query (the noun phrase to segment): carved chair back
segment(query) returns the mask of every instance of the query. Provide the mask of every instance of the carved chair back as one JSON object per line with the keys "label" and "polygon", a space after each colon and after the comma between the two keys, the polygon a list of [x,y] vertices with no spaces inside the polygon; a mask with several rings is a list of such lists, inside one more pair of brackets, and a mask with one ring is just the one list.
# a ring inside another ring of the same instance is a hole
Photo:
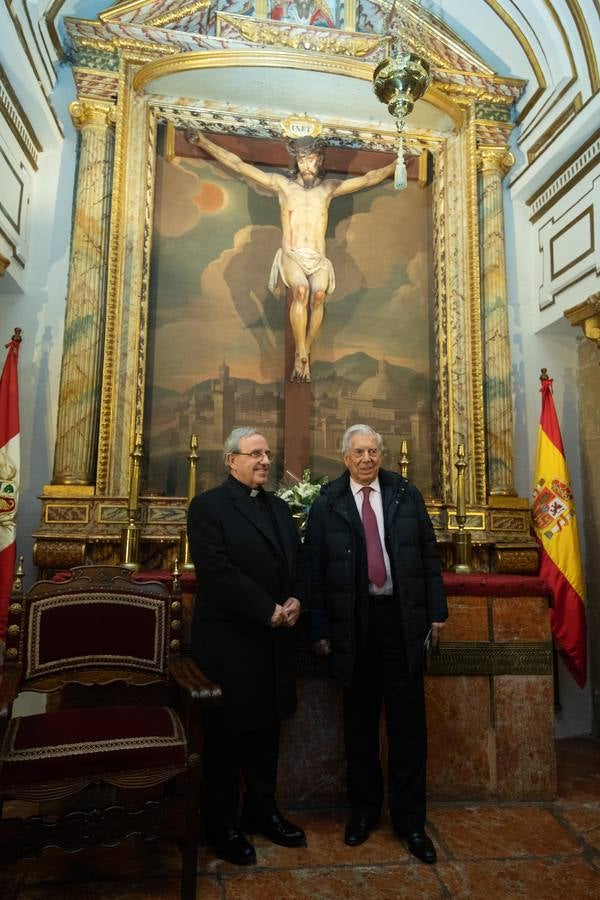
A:
{"label": "carved chair back", "polygon": [[[195,898],[198,819],[199,754],[201,742],[200,707],[220,702],[220,689],[205,678],[190,659],[180,656],[182,601],[177,575],[171,591],[164,584],[138,580],[124,567],[88,566],[73,569],[67,581],[39,581],[23,597],[18,579],[11,598],[4,670],[0,684],[0,797],[33,801],[61,800],[92,784],[107,784],[117,789],[149,788],[179,776],[185,780],[185,790],[180,792],[179,819],[165,809],[176,793],[164,791],[164,801],[143,801],[142,813],[120,806],[123,836],[138,832],[148,840],[161,834],[161,822],[177,822],[178,827],[167,836],[180,837],[183,849],[182,898]],[[21,830],[0,820],[0,858],[37,855],[44,847],[57,845],[73,850],[73,828],[60,818],[50,827],[41,816],[30,818]],[[49,692],[51,697],[69,697],[68,703],[50,701],[44,714],[12,717],[12,702],[22,690]],[[106,832],[101,810],[84,810],[87,816],[84,843],[102,842]],[[110,845],[115,845],[115,801],[110,796]],[[128,690],[133,687],[136,702],[130,703]],[[60,838],[62,825],[66,825],[67,839]],[[114,688],[107,701],[103,691]]]}

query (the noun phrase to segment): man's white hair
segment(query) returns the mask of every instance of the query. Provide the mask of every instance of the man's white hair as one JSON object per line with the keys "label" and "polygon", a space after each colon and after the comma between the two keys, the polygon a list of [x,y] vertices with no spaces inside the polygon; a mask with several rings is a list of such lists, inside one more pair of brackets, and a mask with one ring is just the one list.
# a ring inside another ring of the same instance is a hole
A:
{"label": "man's white hair", "polygon": [[232,430],[232,431],[224,442],[223,451],[223,460],[224,464],[228,469],[227,456],[231,453],[240,452],[240,443],[242,439],[258,435],[263,436],[261,432],[254,428],[250,427],[239,427]]}
{"label": "man's white hair", "polygon": [[383,446],[383,440],[380,434],[369,426],[364,424],[356,424],[349,427],[345,432],[342,439],[342,454],[345,454],[350,448],[350,443],[353,436],[359,434],[367,435],[375,438],[378,450],[382,450]]}

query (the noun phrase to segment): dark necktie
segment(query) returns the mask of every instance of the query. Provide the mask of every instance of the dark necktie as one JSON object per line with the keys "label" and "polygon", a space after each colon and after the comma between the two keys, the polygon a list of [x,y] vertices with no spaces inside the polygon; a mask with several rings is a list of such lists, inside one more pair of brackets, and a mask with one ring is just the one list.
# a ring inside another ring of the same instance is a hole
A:
{"label": "dark necktie", "polygon": [[367,551],[369,581],[378,587],[382,586],[386,579],[386,571],[382,547],[376,517],[370,502],[371,487],[366,486],[361,489],[363,494],[362,519]]}

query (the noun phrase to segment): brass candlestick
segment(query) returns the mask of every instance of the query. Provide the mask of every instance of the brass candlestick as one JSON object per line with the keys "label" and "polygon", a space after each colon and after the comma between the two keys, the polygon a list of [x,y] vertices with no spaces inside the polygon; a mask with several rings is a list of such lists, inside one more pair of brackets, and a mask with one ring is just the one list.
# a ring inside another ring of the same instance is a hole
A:
{"label": "brass candlestick", "polygon": [[408,458],[408,445],[406,440],[402,440],[400,448],[400,455],[398,463],[402,477],[407,478],[408,476],[409,456]]}
{"label": "brass candlestick", "polygon": [[[197,491],[197,465],[198,455],[197,451],[198,445],[198,438],[196,434],[190,435],[190,452],[187,457],[188,463],[188,480],[187,501],[188,507]],[[181,530],[180,540],[179,557],[181,560],[181,569],[184,571],[194,571],[194,565],[190,555],[189,542],[187,532],[187,527]]]}
{"label": "brass candlestick", "polygon": [[135,571],[140,568],[140,537],[141,531],[139,523],[139,490],[142,454],[142,436],[138,432],[135,436],[133,451],[130,455],[131,461],[128,506],[128,525],[121,531],[121,565]]}
{"label": "brass candlestick", "polygon": [[457,459],[455,463],[457,471],[457,494],[456,519],[459,531],[453,533],[453,552],[454,562],[453,571],[460,574],[467,574],[473,572],[471,534],[464,530],[467,518],[466,513],[465,472],[467,464],[465,457],[465,449],[464,444],[459,444],[457,450]]}

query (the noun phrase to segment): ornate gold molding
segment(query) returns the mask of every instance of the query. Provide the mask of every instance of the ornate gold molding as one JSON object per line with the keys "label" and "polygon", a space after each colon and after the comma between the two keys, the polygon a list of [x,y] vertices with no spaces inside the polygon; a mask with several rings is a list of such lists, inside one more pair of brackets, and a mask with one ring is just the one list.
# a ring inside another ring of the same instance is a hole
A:
{"label": "ornate gold molding", "polygon": [[152,81],[173,73],[190,71],[198,69],[242,68],[246,67],[285,68],[308,71],[317,71],[357,78],[368,81],[372,81],[372,65],[348,58],[340,58],[325,56],[314,53],[299,53],[286,50],[267,49],[260,51],[249,49],[221,51],[198,51],[178,53],[169,57],[155,60],[142,67],[136,74],[133,81],[134,92],[139,93]]}
{"label": "ornate gold molding", "polygon": [[565,311],[564,314],[572,326],[580,326],[586,338],[595,343],[598,349],[600,349],[600,292],[597,292],[578,305]]}
{"label": "ornate gold molding", "polygon": [[10,260],[2,254],[0,252],[0,277],[4,275],[6,271],[10,264]]}
{"label": "ornate gold molding", "polygon": [[[370,82],[372,81],[373,68],[371,64],[347,57],[337,57],[314,53],[300,53],[288,50],[263,50],[244,49],[223,51],[197,51],[173,54],[167,57],[149,60],[136,72],[133,81],[134,92],[140,94],[153,80],[175,73],[206,69],[237,68],[279,68],[321,72],[334,75],[340,75]],[[457,127],[461,128],[464,123],[462,111],[454,97],[450,99],[439,89],[440,85],[436,84],[428,89],[424,99],[433,106],[450,117]]]}
{"label": "ornate gold molding", "polygon": [[114,2],[108,9],[103,11],[98,14],[98,19],[103,22],[119,19],[128,13],[133,12],[147,5],[147,0],[120,0],[120,2]]}
{"label": "ornate gold molding", "polygon": [[191,16],[200,11],[208,8],[212,5],[212,0],[193,0],[193,1],[156,17],[152,17],[145,21],[144,25],[155,27],[163,27],[174,23],[188,16]]}
{"label": "ornate gold molding", "polygon": [[477,148],[477,167],[482,172],[497,172],[502,178],[516,162],[514,155],[506,146],[502,147],[496,146],[481,146]]}
{"label": "ornate gold molding", "polygon": [[114,127],[116,120],[116,109],[114,104],[104,101],[82,97],[70,103],[68,108],[75,128],[79,130],[87,126],[93,125],[107,127]]}
{"label": "ornate gold molding", "polygon": [[[217,12],[217,36],[223,35],[223,25],[227,25],[242,38],[254,44],[264,44],[308,52],[314,52],[351,57],[361,57],[376,53],[380,47],[387,56],[391,38],[377,34],[365,33],[356,34],[347,29],[341,30],[316,26],[295,25],[294,23],[259,19],[251,17]],[[229,32],[225,37],[232,37]]]}
{"label": "ornate gold molding", "polygon": [[131,79],[134,66],[125,55],[121,60],[116,115],[116,132],[113,171],[113,194],[109,243],[108,274],[102,384],[96,479],[96,491],[100,494],[106,493],[109,476],[111,423],[112,417],[117,338],[117,320],[122,291],[121,266],[123,250],[122,233],[125,184],[124,175],[128,139],[127,128],[132,98]]}
{"label": "ornate gold molding", "polygon": [[116,38],[110,41],[98,38],[84,38],[77,36],[76,43],[78,48],[91,50],[109,54],[114,54],[119,51],[130,54],[137,54],[137,62],[141,64],[166,56],[172,56],[178,52],[178,48],[129,38]]}
{"label": "ornate gold molding", "polygon": [[511,107],[516,99],[511,95],[504,96],[498,93],[492,92],[482,85],[466,84],[465,83],[459,84],[442,80],[434,76],[433,86],[439,91],[450,96],[453,102],[463,107],[470,105],[474,101],[499,104],[507,107]]}
{"label": "ornate gold molding", "polygon": [[467,185],[467,222],[469,298],[470,314],[470,339],[473,381],[471,388],[472,398],[472,433],[469,437],[469,454],[472,465],[476,495],[471,499],[481,503],[485,501],[487,492],[485,432],[485,409],[483,389],[483,350],[481,339],[483,325],[481,288],[478,201],[477,144],[477,128],[474,104],[469,109],[466,131],[467,144],[465,161]]}

